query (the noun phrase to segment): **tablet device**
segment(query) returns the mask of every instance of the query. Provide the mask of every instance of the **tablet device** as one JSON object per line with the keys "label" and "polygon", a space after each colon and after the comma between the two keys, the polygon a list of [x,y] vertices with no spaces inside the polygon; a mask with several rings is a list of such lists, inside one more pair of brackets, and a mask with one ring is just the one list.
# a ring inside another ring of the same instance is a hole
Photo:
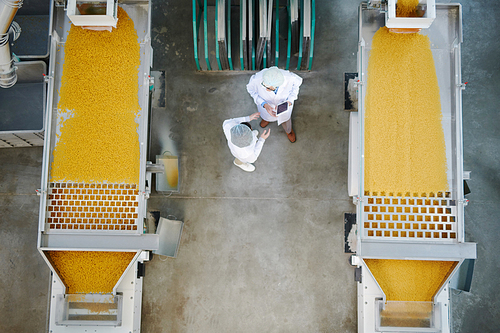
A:
{"label": "tablet device", "polygon": [[283,112],[287,111],[288,107],[288,102],[284,102],[284,103],[278,105],[277,110],[277,114],[283,113]]}

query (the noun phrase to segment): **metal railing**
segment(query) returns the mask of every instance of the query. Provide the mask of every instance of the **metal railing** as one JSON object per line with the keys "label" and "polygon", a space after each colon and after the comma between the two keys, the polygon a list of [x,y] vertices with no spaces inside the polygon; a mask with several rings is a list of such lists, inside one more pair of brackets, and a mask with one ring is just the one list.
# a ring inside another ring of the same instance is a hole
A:
{"label": "metal railing", "polygon": [[285,5],[280,5],[280,0],[217,0],[213,1],[201,0],[192,0],[193,51],[197,70],[258,70],[271,66],[276,66],[288,69],[292,66],[299,70],[311,70],[314,52],[315,14],[315,0],[287,0]]}

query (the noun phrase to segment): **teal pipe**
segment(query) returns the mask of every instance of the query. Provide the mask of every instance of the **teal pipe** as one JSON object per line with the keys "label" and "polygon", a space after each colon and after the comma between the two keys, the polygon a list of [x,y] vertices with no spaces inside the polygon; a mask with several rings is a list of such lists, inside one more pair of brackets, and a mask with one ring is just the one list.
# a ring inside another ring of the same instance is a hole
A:
{"label": "teal pipe", "polygon": [[275,66],[279,67],[278,66],[279,56],[279,0],[276,0],[276,5],[275,9],[276,15],[276,20],[275,22],[276,26],[275,46]]}
{"label": "teal pipe", "polygon": [[[201,70],[198,57],[198,45],[197,47],[198,41],[198,23],[196,13],[196,0],[192,0],[192,5],[193,5],[192,9],[193,23],[193,31],[194,51],[194,55],[196,66],[198,71]],[[201,7],[200,9],[200,14],[201,12]]]}
{"label": "teal pipe", "polygon": [[288,70],[289,68],[291,53],[291,39],[292,39],[291,35],[291,31],[292,27],[291,22],[290,7],[288,3],[287,7],[288,17],[288,36],[287,55],[287,59],[285,69]]}
{"label": "teal pipe", "polygon": [[267,41],[265,41],[264,49],[263,58],[263,68],[267,68]]}
{"label": "teal pipe", "polygon": [[240,0],[240,66],[241,70],[244,70],[244,64],[243,43],[243,28],[244,30],[243,23],[243,0]]}
{"label": "teal pipe", "polygon": [[209,56],[208,49],[208,33],[207,14],[207,0],[204,0],[204,43],[205,55],[205,59],[207,66],[207,70],[211,70],[211,68],[208,56]]}
{"label": "teal pipe", "polygon": [[216,58],[219,71],[220,70],[222,70],[222,68],[220,60],[220,54],[218,40],[218,5],[219,1],[216,0],[215,5],[215,42],[216,54]]}
{"label": "teal pipe", "polygon": [[252,12],[252,17],[254,21],[252,23],[252,31],[253,29],[252,38],[252,70],[255,70],[255,46],[256,42],[255,41],[256,37],[255,32],[255,9],[254,0],[250,0],[250,4]]}
{"label": "teal pipe", "polygon": [[231,0],[228,0],[227,19],[227,25],[226,29],[227,33],[228,53],[228,57],[229,69],[232,70],[233,70],[232,58],[231,52]]}
{"label": "teal pipe", "polygon": [[311,12],[312,18],[311,25],[312,23],[311,30],[311,35],[310,50],[310,54],[308,70],[311,70],[312,66],[313,54],[314,48],[314,44],[315,24],[315,0],[312,0],[311,5],[312,5]]}
{"label": "teal pipe", "polygon": [[297,70],[300,70],[302,58],[303,48],[303,36],[304,16],[304,4],[303,0],[301,0],[300,3],[300,24],[299,43],[299,53],[298,57]]}

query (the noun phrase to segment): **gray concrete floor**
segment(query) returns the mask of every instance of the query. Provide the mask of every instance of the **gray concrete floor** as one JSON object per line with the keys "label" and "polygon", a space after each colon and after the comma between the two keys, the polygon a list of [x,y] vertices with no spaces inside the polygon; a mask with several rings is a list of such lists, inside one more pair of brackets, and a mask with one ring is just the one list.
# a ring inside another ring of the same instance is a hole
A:
{"label": "gray concrete floor", "polygon": [[[171,0],[167,2],[154,1],[153,25],[154,70],[167,70],[167,107],[153,109],[150,159],[166,150],[179,154],[181,162],[181,192],[168,197],[156,193],[148,202],[149,209],[162,211],[162,216],[172,215],[185,222],[178,258],[163,260],[157,256],[147,265],[144,286],[142,332],[146,333],[169,332],[356,332],[356,287],[347,255],[343,253],[343,212],[354,210],[346,190],[347,171],[348,115],[343,109],[343,72],[356,71],[357,31],[357,1],[317,1],[317,31],[313,72],[300,74],[305,79],[293,117],[298,142],[290,144],[282,129],[271,125],[272,132],[256,165],[256,173],[248,174],[234,167],[221,127],[223,120],[252,113],[255,107],[244,89],[251,73],[196,73],[192,54],[191,1]],[[452,295],[454,332],[498,332],[500,328],[500,302],[495,292],[499,286],[500,267],[498,234],[499,198],[499,115],[495,107],[499,93],[498,36],[500,11],[494,0],[463,1],[464,43],[462,49],[462,76],[469,84],[463,95],[464,147],[464,167],[472,172],[470,203],[466,210],[466,241],[478,242],[478,258],[471,292]],[[36,239],[39,201],[34,191],[40,187],[42,148],[0,149],[0,332],[43,332],[46,324],[49,271],[36,249]]]}
{"label": "gray concrete floor", "polygon": [[500,231],[500,207],[497,203],[500,199],[500,131],[500,116],[497,106],[499,102],[500,82],[495,79],[500,73],[498,58],[500,51],[499,33],[500,29],[500,9],[496,0],[486,1],[462,1],[464,42],[462,46],[462,80],[469,83],[463,94],[463,102],[464,166],[465,170],[472,170],[472,178],[469,183],[472,192],[468,197],[470,204],[465,210],[465,218],[466,240],[477,243],[477,258],[471,293],[452,294],[453,318],[454,332],[500,332],[500,298],[495,294],[500,286],[500,261],[496,254],[500,252],[500,244],[496,238]]}

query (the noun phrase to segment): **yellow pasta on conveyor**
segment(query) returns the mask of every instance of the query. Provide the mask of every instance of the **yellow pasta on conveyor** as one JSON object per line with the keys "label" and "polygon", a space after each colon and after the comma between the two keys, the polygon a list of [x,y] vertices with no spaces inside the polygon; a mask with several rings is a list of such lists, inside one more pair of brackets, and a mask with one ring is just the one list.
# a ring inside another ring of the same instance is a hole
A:
{"label": "yellow pasta on conveyor", "polygon": [[428,37],[417,33],[401,34],[389,32],[386,27],[381,27],[374,36],[368,66],[367,94],[365,100],[365,192],[401,195],[421,195],[448,190],[445,141],[441,120],[442,115],[438,82]]}
{"label": "yellow pasta on conveyor", "polygon": [[365,259],[365,262],[376,280],[385,294],[388,301],[431,301],[434,296],[451,273],[456,265],[457,261],[437,261],[415,260],[399,260],[377,259]]}
{"label": "yellow pasta on conveyor", "polygon": [[140,109],[138,99],[138,71],[140,63],[140,48],[133,22],[122,8],[118,8],[118,18],[117,29],[113,28],[112,32],[88,30],[72,25],[65,44],[65,54],[59,104],[59,119],[61,132],[54,150],[50,181],[129,183],[137,184],[139,180],[140,166],[140,152],[136,118]]}
{"label": "yellow pasta on conveyor", "polygon": [[115,285],[135,255],[135,252],[114,252],[92,251],[47,251],[46,253],[49,260],[67,288],[66,294],[87,293],[111,293]]}
{"label": "yellow pasta on conveyor", "polygon": [[399,0],[397,1],[396,12],[396,16],[399,17],[411,17],[416,16],[416,8],[419,4],[419,0]]}

